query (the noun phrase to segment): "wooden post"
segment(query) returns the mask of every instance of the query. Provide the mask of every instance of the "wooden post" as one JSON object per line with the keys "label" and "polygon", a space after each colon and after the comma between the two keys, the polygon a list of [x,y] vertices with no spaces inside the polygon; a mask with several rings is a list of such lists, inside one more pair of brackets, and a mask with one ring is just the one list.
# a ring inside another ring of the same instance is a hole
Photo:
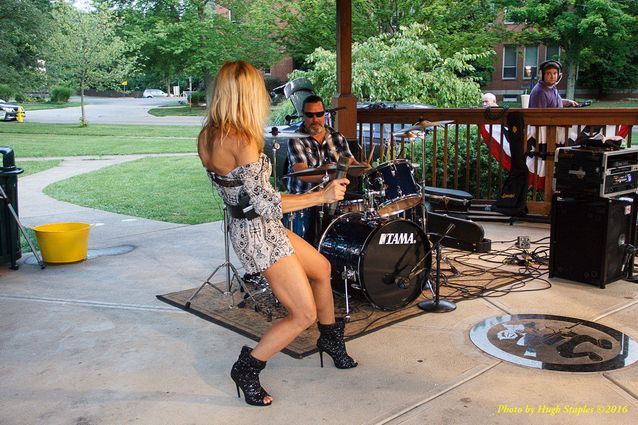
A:
{"label": "wooden post", "polygon": [[336,129],[344,135],[349,140],[356,140],[356,123],[357,119],[356,102],[356,98],[351,94],[352,86],[352,8],[351,0],[336,0],[336,34],[337,42],[336,57],[337,91],[332,99],[332,103],[335,108],[346,107],[336,113]]}

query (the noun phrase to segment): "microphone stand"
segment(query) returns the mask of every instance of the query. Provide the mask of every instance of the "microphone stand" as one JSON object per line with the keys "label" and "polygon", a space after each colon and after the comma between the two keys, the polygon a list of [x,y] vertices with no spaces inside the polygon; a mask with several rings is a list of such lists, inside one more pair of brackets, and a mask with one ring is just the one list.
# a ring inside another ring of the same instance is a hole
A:
{"label": "microphone stand", "polygon": [[440,298],[439,291],[440,293],[440,274],[441,252],[441,242],[451,230],[455,227],[454,224],[450,224],[442,236],[441,234],[434,247],[436,255],[436,269],[435,282],[434,299],[423,301],[418,303],[417,306],[423,310],[430,312],[448,312],[456,309],[456,304],[450,301]]}

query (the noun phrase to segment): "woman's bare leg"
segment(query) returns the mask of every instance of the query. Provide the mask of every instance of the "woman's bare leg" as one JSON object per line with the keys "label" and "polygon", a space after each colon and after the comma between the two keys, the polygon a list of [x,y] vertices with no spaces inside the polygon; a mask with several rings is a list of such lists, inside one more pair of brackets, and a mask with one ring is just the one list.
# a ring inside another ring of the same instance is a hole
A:
{"label": "woman's bare leg", "polygon": [[300,262],[296,254],[278,260],[273,266],[263,272],[275,296],[288,312],[287,317],[275,322],[262,338],[252,352],[253,357],[265,361],[284,348],[302,332],[316,322],[316,307],[312,291]]}
{"label": "woman's bare leg", "polygon": [[335,323],[334,302],[330,278],[331,278],[331,266],[328,260],[306,241],[297,235],[288,230],[288,236],[292,244],[298,258],[311,286],[313,295],[317,309],[317,315],[320,323],[325,324],[330,324]]}

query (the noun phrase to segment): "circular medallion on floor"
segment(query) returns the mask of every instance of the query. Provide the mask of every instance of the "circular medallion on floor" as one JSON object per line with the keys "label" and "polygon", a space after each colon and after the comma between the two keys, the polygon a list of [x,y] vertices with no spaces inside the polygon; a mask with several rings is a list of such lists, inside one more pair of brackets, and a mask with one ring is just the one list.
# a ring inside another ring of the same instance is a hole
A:
{"label": "circular medallion on floor", "polygon": [[493,317],[476,324],[470,332],[470,338],[475,345],[485,352],[506,361],[524,366],[542,369],[575,372],[586,372],[603,371],[621,368],[638,361],[638,343],[622,332],[594,322],[568,317],[538,314],[519,314]]}

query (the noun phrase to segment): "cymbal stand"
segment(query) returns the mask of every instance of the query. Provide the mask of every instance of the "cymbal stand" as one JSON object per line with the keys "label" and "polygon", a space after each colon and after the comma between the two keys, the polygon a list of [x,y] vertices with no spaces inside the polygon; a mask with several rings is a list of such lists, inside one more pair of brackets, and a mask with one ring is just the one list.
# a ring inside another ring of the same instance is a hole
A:
{"label": "cymbal stand", "polygon": [[[265,310],[269,319],[273,316],[269,308],[264,308],[260,302],[254,297],[266,292],[269,288],[265,287],[257,291],[251,292],[242,281],[236,268],[230,261],[230,246],[228,232],[229,234],[228,224],[229,226],[228,213],[225,205],[223,211],[223,216],[225,255],[225,261],[221,264],[210,274],[206,280],[191,296],[185,304],[186,309],[190,308],[191,302],[207,284],[208,285],[222,294],[223,296],[232,298],[228,308],[243,307],[245,304],[244,300],[235,305],[235,294],[238,290],[241,292],[245,292],[244,299],[249,298],[254,302],[256,311]],[[221,269],[225,269],[226,273],[225,288],[220,288],[210,281],[216,273]]]}
{"label": "cymbal stand", "polygon": [[[439,235],[439,238],[434,246],[434,248],[436,255],[436,263],[435,286],[433,293],[434,299],[423,301],[418,303],[417,306],[423,310],[430,312],[448,312],[456,309],[456,304],[450,301],[440,298],[439,291],[440,293],[440,276],[441,254],[441,241],[455,228],[454,224],[450,224],[442,235]],[[431,292],[432,290],[430,282],[428,282]]]}
{"label": "cymbal stand", "polygon": [[278,191],[277,167],[277,151],[280,147],[280,144],[276,141],[278,140],[274,140],[272,148],[273,161],[273,167],[274,187],[275,191]]}

